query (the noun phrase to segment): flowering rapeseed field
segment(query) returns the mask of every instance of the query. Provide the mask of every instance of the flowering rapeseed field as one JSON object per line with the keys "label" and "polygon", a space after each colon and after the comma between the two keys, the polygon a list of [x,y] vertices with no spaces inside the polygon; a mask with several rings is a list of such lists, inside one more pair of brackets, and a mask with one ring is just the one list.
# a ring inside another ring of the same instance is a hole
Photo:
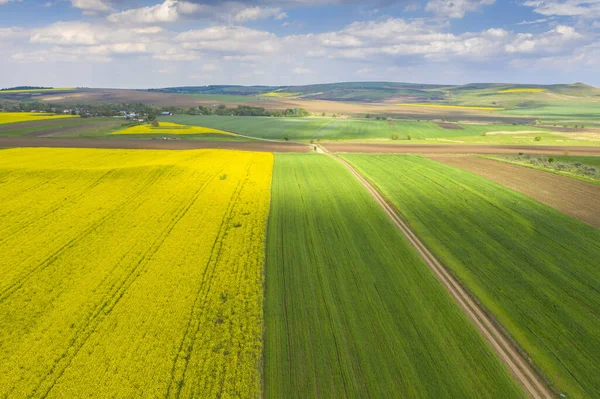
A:
{"label": "flowering rapeseed field", "polygon": [[66,114],[55,114],[43,113],[21,112],[0,112],[0,124],[7,124],[11,123],[32,121],[49,119],[68,118],[79,117]]}
{"label": "flowering rapeseed field", "polygon": [[154,126],[151,124],[146,124],[134,126],[112,133],[115,134],[208,134],[206,133],[215,134],[234,135],[231,133],[220,130],[204,127],[183,125],[170,122],[164,122],[160,121],[158,126]]}
{"label": "flowering rapeseed field", "polygon": [[273,154],[211,150],[181,151],[50,149],[4,149],[0,158],[0,329],[0,397],[103,397],[198,397],[203,398],[260,397],[263,318],[263,275],[264,237],[269,206]]}

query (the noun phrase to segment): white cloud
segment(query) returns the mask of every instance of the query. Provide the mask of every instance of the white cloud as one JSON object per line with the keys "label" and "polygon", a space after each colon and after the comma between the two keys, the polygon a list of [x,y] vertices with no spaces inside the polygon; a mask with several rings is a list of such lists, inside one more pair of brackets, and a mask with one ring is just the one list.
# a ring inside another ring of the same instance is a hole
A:
{"label": "white cloud", "polygon": [[268,32],[251,29],[243,27],[236,27],[219,26],[198,30],[192,30],[178,34],[175,40],[181,44],[183,49],[190,49],[232,54],[249,54],[272,53],[276,52],[280,47],[280,40],[273,34]]}
{"label": "white cloud", "polygon": [[201,69],[204,71],[216,71],[218,69],[217,65],[213,64],[204,64]]}
{"label": "white cloud", "polygon": [[473,12],[479,9],[481,6],[494,4],[495,0],[429,0],[425,8],[425,11],[432,12],[441,17],[454,18],[463,18],[467,12]]}
{"label": "white cloud", "polygon": [[180,0],[165,0],[164,2],[156,5],[132,9],[114,13],[108,16],[108,20],[114,23],[123,24],[143,24],[170,23],[178,21],[182,18],[197,19],[215,19],[222,22],[235,23],[242,23],[250,21],[272,18],[279,20],[287,17],[287,14],[278,7],[247,6],[241,3],[235,2],[222,2],[215,5],[201,4]]}
{"label": "white cloud", "polygon": [[532,7],[534,12],[547,16],[567,16],[592,18],[600,16],[600,0],[528,0],[523,3],[525,6]]}
{"label": "white cloud", "polygon": [[22,1],[20,0],[0,0],[0,6],[3,5],[4,5],[10,2],[15,1]]}
{"label": "white cloud", "polygon": [[534,35],[530,33],[523,33],[517,34],[513,40],[505,45],[505,48],[508,53],[549,53],[559,52],[565,47],[583,38],[574,28],[568,26],[560,25],[550,31],[538,35]]}
{"label": "white cloud", "polygon": [[308,68],[301,67],[297,67],[291,70],[295,74],[303,75],[304,74],[308,74],[312,73],[312,70]]}
{"label": "white cloud", "polygon": [[108,13],[114,11],[113,7],[110,6],[110,1],[106,0],[71,0],[71,3],[74,8],[80,9],[86,14]]}
{"label": "white cloud", "polygon": [[538,19],[530,21],[525,21],[525,20],[516,24],[517,25],[531,25],[543,23],[550,21],[546,18],[541,18],[543,19]]}
{"label": "white cloud", "polygon": [[108,21],[118,24],[125,24],[129,23],[140,24],[149,24],[171,22],[175,22],[179,17],[178,8],[178,2],[175,0],[166,0],[164,3],[146,7],[128,10],[112,14],[108,16]]}

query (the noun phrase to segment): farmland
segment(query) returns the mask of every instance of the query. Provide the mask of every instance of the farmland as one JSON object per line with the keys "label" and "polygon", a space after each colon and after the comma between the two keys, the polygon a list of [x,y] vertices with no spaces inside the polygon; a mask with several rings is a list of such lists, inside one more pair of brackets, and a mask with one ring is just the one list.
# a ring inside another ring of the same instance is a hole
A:
{"label": "farmland", "polygon": [[265,396],[274,398],[341,397],[486,397],[495,398],[522,397],[522,393],[477,331],[405,239],[357,180],[339,163],[325,156],[313,154],[276,155],[267,243],[265,324]]}
{"label": "farmland", "polygon": [[[291,140],[300,141],[318,140],[322,141],[345,140],[388,140],[395,143],[406,143],[409,138],[413,140],[429,140],[438,139],[443,141],[448,139],[481,142],[492,141],[497,139],[503,142],[509,141],[514,136],[510,135],[508,140],[505,133],[513,133],[517,136],[526,132],[526,140],[533,143],[533,137],[530,133],[546,133],[546,129],[537,127],[501,124],[448,124],[454,128],[445,128],[436,123],[425,121],[411,121],[337,118],[289,118],[261,117],[229,116],[201,116],[175,115],[161,120],[180,124],[212,128],[259,138],[282,140],[286,137]],[[543,143],[551,143],[561,138],[548,135],[548,139]],[[500,131],[501,135],[485,137],[481,135]]]}
{"label": "farmland", "polygon": [[533,360],[558,392],[563,392],[570,398],[596,397],[600,392],[599,367],[597,361],[599,355],[600,325],[598,311],[600,304],[597,283],[600,279],[597,261],[600,257],[600,230],[565,215],[530,198],[470,173],[417,156],[371,155],[345,155],[347,159],[376,184],[401,212],[413,229],[436,255],[489,310]]}
{"label": "farmland", "polygon": [[263,322],[263,246],[269,203],[273,155],[265,153],[210,151],[162,151],[51,149],[8,149],[0,156],[0,268],[3,277],[0,283],[0,397],[259,397],[261,389],[261,365]]}
{"label": "farmland", "polygon": [[21,112],[0,112],[0,125],[21,122],[56,119],[67,118],[72,118],[75,116],[64,114],[56,114]]}
{"label": "farmland", "polygon": [[232,136],[232,134],[221,130],[203,127],[184,125],[182,125],[170,122],[161,122],[156,125],[148,124],[138,125],[114,132],[113,134],[127,135],[160,134],[173,134],[190,135],[203,134],[226,135]]}

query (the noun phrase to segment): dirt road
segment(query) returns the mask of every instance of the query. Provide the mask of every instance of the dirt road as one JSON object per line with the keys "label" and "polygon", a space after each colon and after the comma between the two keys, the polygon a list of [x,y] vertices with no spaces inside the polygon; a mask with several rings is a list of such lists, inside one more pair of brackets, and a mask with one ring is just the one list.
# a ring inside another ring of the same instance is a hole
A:
{"label": "dirt road", "polygon": [[513,164],[471,156],[451,156],[433,155],[428,158],[469,171],[529,196],[566,214],[581,220],[600,229],[600,186],[589,183],[572,178]]}
{"label": "dirt road", "polygon": [[322,145],[328,150],[332,152],[347,153],[386,153],[409,154],[516,154],[520,153],[529,154],[558,155],[600,156],[600,147],[596,146],[530,146],[508,145],[456,145],[450,144],[446,145],[442,144],[388,144],[366,143],[323,143]]}
{"label": "dirt road", "polygon": [[351,173],[361,182],[373,197],[381,206],[394,223],[402,232],[440,281],[448,290],[451,295],[465,312],[505,364],[515,378],[523,387],[526,393],[532,398],[552,398],[553,396],[542,379],[510,339],[504,335],[502,328],[479,306],[477,302],[431,253],[402,219],[395,208],[382,196],[376,188],[346,161],[334,156],[339,161],[346,166]]}
{"label": "dirt road", "polygon": [[175,150],[198,149],[221,149],[240,150],[264,152],[308,152],[312,150],[311,146],[295,143],[267,142],[268,141],[252,142],[198,141],[187,140],[117,139],[56,138],[28,137],[0,137],[0,148],[35,147],[89,148],[132,149],[154,149]]}

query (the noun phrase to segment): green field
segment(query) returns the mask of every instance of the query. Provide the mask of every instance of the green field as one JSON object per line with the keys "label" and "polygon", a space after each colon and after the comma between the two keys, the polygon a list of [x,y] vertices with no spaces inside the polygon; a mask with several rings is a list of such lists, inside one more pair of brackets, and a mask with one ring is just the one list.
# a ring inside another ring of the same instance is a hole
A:
{"label": "green field", "polygon": [[519,397],[523,394],[472,324],[386,215],[364,188],[341,164],[326,156],[314,154],[276,154],[267,245],[265,310],[265,396],[273,398],[364,398],[458,398],[462,397],[493,398]]}
{"label": "green field", "polygon": [[559,391],[571,398],[585,398],[600,397],[600,318],[599,270],[600,248],[600,230],[565,215],[530,198],[468,172],[416,156],[372,155],[348,155],[343,156],[375,183],[394,204],[425,243],[436,255],[476,296],[497,318],[512,336],[526,351]]}
{"label": "green field", "polygon": [[[301,141],[318,140],[322,141],[345,140],[358,140],[362,141],[375,140],[387,140],[397,143],[406,143],[409,137],[413,140],[440,139],[461,139],[483,141],[496,139],[493,137],[480,137],[485,132],[511,132],[528,131],[545,132],[545,129],[530,126],[497,124],[478,125],[474,124],[456,124],[459,129],[446,129],[432,122],[390,121],[370,119],[298,118],[255,117],[233,116],[201,116],[177,115],[163,118],[161,120],[177,123],[214,128],[258,138],[282,140],[287,136],[290,140]],[[527,135],[526,140],[533,141],[533,136]]]}
{"label": "green field", "polygon": [[182,124],[200,126],[212,128],[245,135],[253,137],[278,140],[284,140],[286,136],[291,140],[310,140],[314,132],[333,121],[329,118],[286,118],[264,117],[242,116],[206,116],[177,115],[169,117],[161,118],[161,120]]}

